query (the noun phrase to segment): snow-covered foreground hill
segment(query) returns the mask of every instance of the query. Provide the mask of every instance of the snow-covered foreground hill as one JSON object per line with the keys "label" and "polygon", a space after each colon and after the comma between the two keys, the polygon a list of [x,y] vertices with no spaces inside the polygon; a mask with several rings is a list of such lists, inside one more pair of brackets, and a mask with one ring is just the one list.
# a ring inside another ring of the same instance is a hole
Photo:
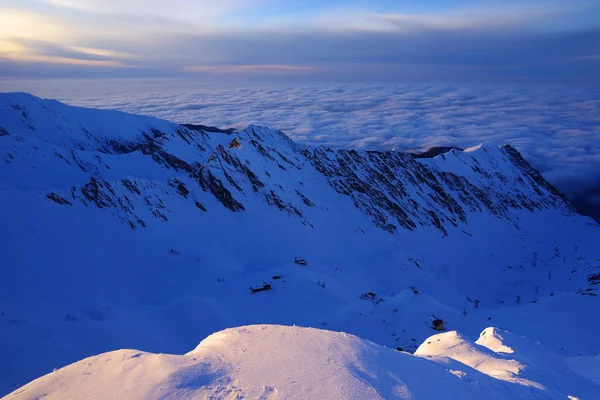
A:
{"label": "snow-covered foreground hill", "polygon": [[[255,325],[221,331],[206,338],[192,351],[184,355],[153,354],[134,350],[119,350],[88,358],[42,377],[15,391],[7,398],[18,399],[175,399],[253,398],[258,399],[392,399],[433,398],[456,399],[556,399],[599,398],[600,387],[564,367],[561,359],[538,343],[489,328],[484,331],[477,343],[469,342],[454,331],[429,337],[414,355],[386,348],[348,334],[315,329],[272,325]],[[502,335],[510,335],[509,343],[517,349],[506,346]]]}
{"label": "snow-covered foreground hill", "polygon": [[[511,147],[484,145],[420,160],[400,152],[373,152],[299,146],[280,132],[254,126],[235,133],[196,126],[185,127],[156,119],[108,111],[77,108],[23,94],[0,94],[0,389],[3,395],[39,376],[83,358],[120,348],[136,348],[146,352],[183,354],[212,332],[249,324],[298,325],[349,333],[391,349],[399,359],[414,360],[395,348],[413,352],[431,333],[432,314],[444,320],[447,329],[462,332],[452,340],[476,337],[485,327],[496,326],[545,346],[564,375],[579,374],[555,387],[548,384],[550,373],[542,361],[514,358],[519,365],[533,365],[534,374],[513,377],[538,383],[527,387],[541,399],[553,392],[577,396],[578,380],[598,363],[597,319],[600,305],[595,293],[600,280],[600,228],[593,220],[577,215],[565,199]],[[369,367],[397,371],[386,356]],[[477,358],[498,357],[478,349]],[[243,147],[230,146],[234,137]]]}

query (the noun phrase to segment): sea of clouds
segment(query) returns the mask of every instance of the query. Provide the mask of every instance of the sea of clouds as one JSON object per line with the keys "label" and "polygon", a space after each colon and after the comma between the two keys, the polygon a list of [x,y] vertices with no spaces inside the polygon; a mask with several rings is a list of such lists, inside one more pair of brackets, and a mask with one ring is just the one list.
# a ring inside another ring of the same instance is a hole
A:
{"label": "sea of clouds", "polygon": [[467,147],[480,143],[512,145],[552,183],[565,193],[580,210],[600,220],[600,87],[538,84],[449,85],[445,84],[362,85],[298,84],[244,84],[233,82],[213,82],[209,84],[179,79],[143,80],[128,80],[0,81],[0,91],[26,91],[42,97],[54,98],[73,105],[113,109],[154,116],[181,123],[194,123],[224,127],[242,128],[252,123],[282,130],[296,141],[305,144],[321,144],[349,148],[416,150],[445,145]]}

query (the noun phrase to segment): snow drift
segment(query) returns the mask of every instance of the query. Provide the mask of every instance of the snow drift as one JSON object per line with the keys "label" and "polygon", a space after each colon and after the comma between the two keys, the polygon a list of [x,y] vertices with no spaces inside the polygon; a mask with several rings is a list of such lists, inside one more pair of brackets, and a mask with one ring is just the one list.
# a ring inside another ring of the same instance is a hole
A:
{"label": "snow drift", "polygon": [[[479,356],[483,353],[461,339],[462,345],[456,343],[457,333],[450,332],[430,337],[422,347],[434,341],[436,357],[430,363],[422,351],[412,355],[383,347],[348,334],[317,329],[268,325],[257,325],[229,329],[214,334],[205,339],[192,351],[182,356],[146,353],[135,350],[119,350],[86,359],[39,378],[10,394],[7,398],[22,399],[43,398],[52,399],[193,399],[228,398],[341,399],[441,398],[450,399],[565,399],[576,394],[582,398],[591,398],[600,395],[599,388],[581,377],[564,377],[558,383],[542,379],[538,382],[510,379],[498,374],[498,367],[514,370],[501,355],[490,352],[482,367]],[[562,393],[546,386],[562,383],[571,378],[574,392]],[[544,362],[544,359],[531,359],[532,363]],[[545,369],[550,370],[556,365],[548,364]]]}

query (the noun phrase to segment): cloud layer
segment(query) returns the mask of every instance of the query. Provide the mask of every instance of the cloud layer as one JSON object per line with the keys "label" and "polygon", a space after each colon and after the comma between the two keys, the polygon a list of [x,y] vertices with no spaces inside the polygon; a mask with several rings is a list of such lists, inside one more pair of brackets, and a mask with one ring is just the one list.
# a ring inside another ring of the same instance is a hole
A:
{"label": "cloud layer", "polygon": [[562,190],[585,211],[600,218],[600,87],[532,85],[373,85],[306,86],[292,85],[244,85],[234,81],[224,81],[211,85],[202,85],[195,81],[164,79],[160,80],[62,81],[1,81],[8,90],[22,90],[46,97],[56,98],[74,105],[117,109],[129,112],[155,116],[177,122],[241,128],[251,123],[281,129],[299,143],[374,149],[414,150],[443,145],[466,147],[483,142],[493,144],[511,143],[550,181]]}

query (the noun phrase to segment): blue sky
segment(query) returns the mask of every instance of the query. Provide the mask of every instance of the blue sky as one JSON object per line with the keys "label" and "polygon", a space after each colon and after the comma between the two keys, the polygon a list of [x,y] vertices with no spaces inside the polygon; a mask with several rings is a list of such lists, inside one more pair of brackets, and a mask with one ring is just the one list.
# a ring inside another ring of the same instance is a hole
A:
{"label": "blue sky", "polygon": [[512,0],[496,1],[452,0],[448,1],[374,0],[366,1],[258,0],[0,0],[0,78],[86,77],[209,77],[277,77],[303,79],[337,79],[357,81],[372,77],[392,81],[431,79],[449,81],[600,81],[600,2],[587,0]]}

